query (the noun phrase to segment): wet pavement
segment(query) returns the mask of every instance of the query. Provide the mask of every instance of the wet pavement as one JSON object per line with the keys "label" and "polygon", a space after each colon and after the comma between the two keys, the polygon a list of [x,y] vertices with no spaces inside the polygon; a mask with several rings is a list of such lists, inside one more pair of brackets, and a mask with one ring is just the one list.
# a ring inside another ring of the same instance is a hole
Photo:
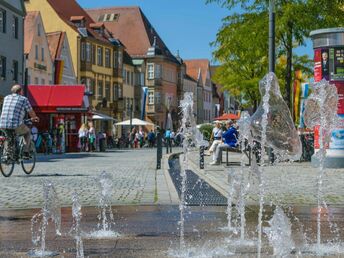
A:
{"label": "wet pavement", "polygon": [[[83,239],[84,245],[85,257],[151,257],[176,257],[179,252],[179,231],[178,227],[179,215],[179,208],[175,206],[119,206],[113,207],[115,222],[113,229],[121,235],[116,239]],[[220,229],[227,225],[225,207],[187,207],[185,222],[185,236],[188,253],[185,257],[227,257],[232,253],[234,257],[256,257],[256,246],[242,247],[235,244],[238,236]],[[27,252],[34,247],[31,240],[31,218],[39,210],[35,209],[27,210],[0,211],[0,257],[28,257]],[[301,250],[306,241],[315,242],[316,216],[316,207],[295,207],[287,213],[293,224],[293,239],[297,245],[296,252]],[[71,208],[62,208],[62,218],[61,237],[54,236],[54,231],[51,225],[48,226],[46,249],[50,251],[55,251],[59,253],[58,257],[75,257],[75,242],[68,233],[72,223]],[[332,232],[328,224],[327,211],[323,210],[322,217],[323,224],[322,231],[322,238],[324,242],[330,241],[336,237],[343,241],[342,233],[344,225],[343,209],[330,207],[329,211],[332,223],[336,223],[339,234]],[[97,229],[97,221],[98,209],[91,207],[82,208],[83,216],[80,226],[85,234]],[[256,237],[255,230],[257,223],[257,207],[249,207],[246,214],[248,238],[252,240]],[[262,257],[270,257],[273,251],[267,240],[263,238],[263,252]],[[271,207],[267,207],[264,217],[265,221],[271,217]],[[310,253],[305,253],[302,257],[311,257]],[[343,257],[339,254],[336,254],[328,257]],[[296,254],[289,257],[301,257]],[[266,221],[263,226],[267,225]]]}

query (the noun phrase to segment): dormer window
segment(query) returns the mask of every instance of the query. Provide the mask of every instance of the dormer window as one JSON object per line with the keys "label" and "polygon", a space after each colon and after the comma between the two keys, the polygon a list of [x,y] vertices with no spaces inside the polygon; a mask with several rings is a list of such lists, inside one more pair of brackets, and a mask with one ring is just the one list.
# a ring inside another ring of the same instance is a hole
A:
{"label": "dormer window", "polygon": [[98,23],[92,23],[90,24],[90,28],[91,28],[99,34],[102,35],[104,35],[105,28],[104,23],[100,22]]}
{"label": "dormer window", "polygon": [[76,27],[80,28],[84,28],[86,23],[84,22],[86,21],[84,16],[72,16],[71,15],[70,20]]}

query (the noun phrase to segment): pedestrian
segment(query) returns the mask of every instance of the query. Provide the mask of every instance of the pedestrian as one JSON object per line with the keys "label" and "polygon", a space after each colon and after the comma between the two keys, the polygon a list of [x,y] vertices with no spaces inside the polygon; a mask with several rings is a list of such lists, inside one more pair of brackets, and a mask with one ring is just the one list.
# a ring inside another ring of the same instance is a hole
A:
{"label": "pedestrian", "polygon": [[88,129],[85,123],[82,123],[80,127],[78,132],[79,140],[80,150],[81,152],[86,151],[87,140],[88,134]]}
{"label": "pedestrian", "polygon": [[34,125],[32,125],[31,130],[31,134],[33,142],[36,144],[38,137],[38,130],[36,126]]}
{"label": "pedestrian", "polygon": [[171,131],[169,127],[165,132],[165,139],[166,149],[166,153],[172,152],[171,136]]}
{"label": "pedestrian", "polygon": [[138,134],[139,132],[138,138],[139,136],[139,144],[140,148],[142,148],[144,144],[145,134],[141,126],[139,130]]}
{"label": "pedestrian", "polygon": [[224,143],[219,144],[216,149],[215,156],[215,160],[209,164],[212,165],[220,165],[222,156],[222,150],[224,150],[228,148],[235,148],[237,145],[238,132],[233,124],[234,123],[230,120],[226,122],[226,126],[227,130],[226,132],[222,134],[223,140],[224,138]]}
{"label": "pedestrian", "polygon": [[223,131],[222,130],[220,121],[216,121],[216,124],[212,131],[211,138],[211,140],[213,140],[211,147],[209,149],[209,153],[213,155],[213,162],[216,161],[216,156],[215,154],[217,146],[222,143],[222,135]]}
{"label": "pedestrian", "polygon": [[147,139],[148,137],[148,143],[150,148],[154,147],[155,134],[154,133],[152,129],[148,134]]}
{"label": "pedestrian", "polygon": [[96,134],[95,129],[92,122],[89,122],[88,138],[89,142],[89,151],[91,151],[91,152],[95,151],[95,146]]}
{"label": "pedestrian", "polygon": [[129,142],[130,148],[134,148],[135,146],[135,144],[136,130],[134,126],[129,134]]}

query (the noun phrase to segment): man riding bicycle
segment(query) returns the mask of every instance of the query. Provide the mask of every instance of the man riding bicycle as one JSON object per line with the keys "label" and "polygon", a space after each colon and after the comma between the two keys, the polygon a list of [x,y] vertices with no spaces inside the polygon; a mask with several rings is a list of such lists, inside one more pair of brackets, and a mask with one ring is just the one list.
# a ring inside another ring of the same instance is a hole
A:
{"label": "man riding bicycle", "polygon": [[26,97],[22,96],[22,87],[16,83],[11,89],[12,94],[8,95],[4,98],[4,101],[0,118],[0,129],[7,129],[14,130],[16,134],[24,137],[25,144],[24,147],[24,156],[29,156],[30,145],[31,141],[31,134],[30,130],[24,123],[24,118],[27,112],[33,122],[39,122],[39,119],[33,109],[29,101]]}

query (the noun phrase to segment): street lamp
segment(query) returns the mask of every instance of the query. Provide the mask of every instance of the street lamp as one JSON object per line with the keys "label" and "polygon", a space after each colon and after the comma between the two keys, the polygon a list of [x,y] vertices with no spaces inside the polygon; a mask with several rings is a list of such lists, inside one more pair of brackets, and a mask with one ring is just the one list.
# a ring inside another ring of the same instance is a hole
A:
{"label": "street lamp", "polygon": [[269,72],[275,72],[275,0],[269,0]]}

